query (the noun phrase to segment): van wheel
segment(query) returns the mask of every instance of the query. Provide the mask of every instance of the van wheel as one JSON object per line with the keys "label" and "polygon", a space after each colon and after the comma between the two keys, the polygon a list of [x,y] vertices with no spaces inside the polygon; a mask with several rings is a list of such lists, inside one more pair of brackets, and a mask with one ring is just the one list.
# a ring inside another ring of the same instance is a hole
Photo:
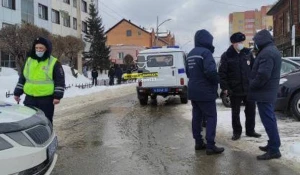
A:
{"label": "van wheel", "polygon": [[144,106],[147,105],[148,100],[148,96],[142,96],[144,97],[139,99],[140,105]]}
{"label": "van wheel", "polygon": [[291,102],[290,107],[290,111],[293,117],[299,121],[300,121],[300,93],[298,93],[294,95]]}
{"label": "van wheel", "polygon": [[180,97],[181,103],[183,104],[187,104],[188,102],[188,101],[187,97]]}

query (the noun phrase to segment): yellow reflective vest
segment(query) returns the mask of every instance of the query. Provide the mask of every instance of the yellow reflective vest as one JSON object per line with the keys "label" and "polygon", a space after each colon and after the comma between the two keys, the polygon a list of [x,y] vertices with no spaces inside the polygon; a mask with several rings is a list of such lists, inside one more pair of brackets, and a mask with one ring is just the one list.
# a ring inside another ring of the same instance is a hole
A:
{"label": "yellow reflective vest", "polygon": [[25,76],[26,81],[24,85],[24,89],[23,89],[25,94],[36,97],[48,96],[54,94],[54,87],[53,74],[54,66],[57,60],[57,58],[50,56],[51,57],[43,61],[38,62],[38,61],[29,57],[26,62],[25,65],[23,72],[24,78]]}

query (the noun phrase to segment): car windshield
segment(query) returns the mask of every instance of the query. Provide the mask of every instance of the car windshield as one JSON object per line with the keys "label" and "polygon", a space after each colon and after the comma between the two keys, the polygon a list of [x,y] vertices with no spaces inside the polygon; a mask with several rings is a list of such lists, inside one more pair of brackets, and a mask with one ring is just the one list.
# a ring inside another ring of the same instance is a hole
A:
{"label": "car windshield", "polygon": [[300,69],[300,66],[296,64],[293,64],[293,62],[285,60],[285,59],[282,60],[281,69],[281,75],[286,74],[293,72],[294,72]]}

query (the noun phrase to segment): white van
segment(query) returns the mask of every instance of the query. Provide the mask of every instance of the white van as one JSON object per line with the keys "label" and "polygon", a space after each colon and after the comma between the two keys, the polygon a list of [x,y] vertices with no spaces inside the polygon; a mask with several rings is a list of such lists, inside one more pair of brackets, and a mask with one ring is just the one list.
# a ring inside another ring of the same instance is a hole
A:
{"label": "white van", "polygon": [[187,85],[188,81],[185,70],[185,64],[186,56],[185,52],[180,49],[176,46],[170,47],[163,48],[155,48],[149,49],[142,51],[138,54],[137,62],[138,68],[138,73],[140,73],[144,76],[138,80],[137,93],[139,101],[141,105],[147,105],[149,95],[151,99],[155,99],[159,95],[165,97],[172,95],[176,95],[180,96],[181,102],[186,103],[188,102],[187,95]]}

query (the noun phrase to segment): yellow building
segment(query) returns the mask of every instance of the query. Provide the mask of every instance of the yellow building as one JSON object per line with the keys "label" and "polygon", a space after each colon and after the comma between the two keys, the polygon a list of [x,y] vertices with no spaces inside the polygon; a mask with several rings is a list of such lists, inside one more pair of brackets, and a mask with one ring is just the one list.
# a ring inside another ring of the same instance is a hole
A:
{"label": "yellow building", "polygon": [[267,14],[268,10],[273,6],[262,6],[260,10],[254,10],[242,12],[235,12],[230,14],[229,17],[229,33],[230,37],[233,33],[237,32],[241,32],[245,34],[246,36],[246,41],[244,42],[246,47],[250,47],[254,44],[252,40],[256,32],[257,31],[263,29],[272,29],[273,27],[273,20],[272,16],[267,16]]}

